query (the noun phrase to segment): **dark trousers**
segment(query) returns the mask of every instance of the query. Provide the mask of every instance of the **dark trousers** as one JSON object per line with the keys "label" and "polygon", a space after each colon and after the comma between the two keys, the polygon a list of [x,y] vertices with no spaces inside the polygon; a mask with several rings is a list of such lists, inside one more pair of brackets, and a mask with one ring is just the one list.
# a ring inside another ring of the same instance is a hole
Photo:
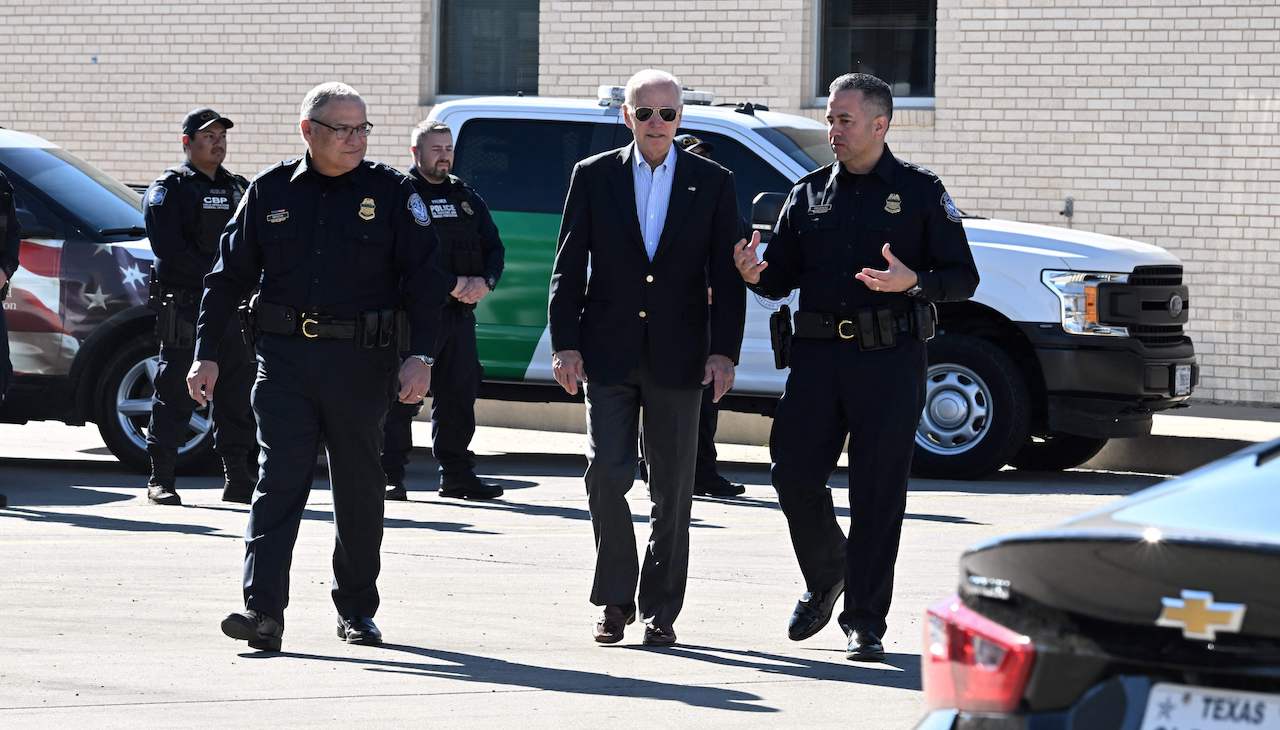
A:
{"label": "dark trousers", "polygon": [[[697,486],[718,484],[722,478],[718,471],[717,462],[718,458],[715,442],[715,436],[718,424],[719,405],[713,401],[714,389],[710,387],[703,387],[698,426],[698,443],[696,452],[694,484]],[[640,436],[640,459],[646,462],[642,474],[647,474],[647,462],[645,454],[645,437],[642,429]]]}
{"label": "dark trousers", "polygon": [[13,371],[10,355],[7,327],[4,311],[0,305],[0,403],[3,403],[5,395],[12,379]]}
{"label": "dark trousers", "polygon": [[[914,445],[914,435],[923,403],[926,356],[924,344],[910,339],[889,350],[862,352],[852,343],[795,339],[790,373],[773,422],[771,437],[772,481],[787,519],[793,545],[808,591],[825,590],[845,577],[844,609],[838,620],[843,628],[884,633],[892,595],[894,572],[906,502],[907,481]],[[848,496],[852,523],[847,536],[839,528],[827,482],[836,465],[847,434],[849,440]]]}
{"label": "dark trousers", "polygon": [[[438,340],[439,350],[432,371],[431,395],[432,399],[431,412],[433,454],[438,463],[442,482],[452,478],[469,478],[474,475],[475,457],[469,446],[476,429],[474,412],[481,379],[481,372],[476,339],[474,309],[449,303],[442,310]],[[421,404],[403,404],[394,399],[387,417],[382,465],[388,483],[402,484],[412,445],[411,421],[421,410]]]}
{"label": "dark trousers", "polygon": [[[255,423],[250,404],[250,392],[256,371],[256,364],[241,337],[239,322],[233,320],[223,337],[217,358],[219,372],[213,398],[214,449],[222,457],[238,456],[242,458],[256,448]],[[189,423],[197,404],[189,395],[186,378],[194,357],[194,349],[162,345],[159,350],[159,362],[154,381],[155,389],[147,438],[148,448],[179,449],[190,437]],[[194,323],[196,311],[184,310],[181,314]]]}
{"label": "dark trousers", "polygon": [[[593,604],[627,606],[635,602],[638,582],[638,607],[642,617],[670,627],[682,608],[688,571],[689,537],[698,412],[699,389],[670,388],[656,384],[645,367],[639,369],[619,385],[586,384],[585,393],[589,442],[585,480],[597,554],[590,599]],[[651,530],[642,566],[638,565],[631,511],[625,496],[635,481],[638,431],[641,419],[647,438]]]}
{"label": "dark trousers", "polygon": [[380,603],[376,583],[380,568],[380,550],[383,528],[383,475],[379,464],[383,425],[390,396],[397,383],[398,356],[391,350],[361,350],[350,342],[262,334],[257,345],[259,369],[252,396],[262,447],[260,476],[247,527],[244,572],[245,606],[282,620],[287,602],[292,551],[311,487],[318,448],[322,439],[327,447],[336,535],[332,597],[340,615],[373,617]]}

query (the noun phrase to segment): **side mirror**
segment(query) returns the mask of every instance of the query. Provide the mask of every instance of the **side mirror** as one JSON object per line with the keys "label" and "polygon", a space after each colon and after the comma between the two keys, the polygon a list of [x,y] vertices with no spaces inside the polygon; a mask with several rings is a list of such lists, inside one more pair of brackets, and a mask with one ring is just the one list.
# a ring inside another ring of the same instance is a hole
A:
{"label": "side mirror", "polygon": [[33,213],[29,210],[25,208],[17,208],[16,210],[20,236],[24,238],[57,238],[56,232],[39,222]]}
{"label": "side mirror", "polygon": [[761,192],[753,200],[751,225],[752,231],[760,231],[761,241],[767,243],[771,237],[773,229],[781,214],[786,198],[784,194],[769,192]]}

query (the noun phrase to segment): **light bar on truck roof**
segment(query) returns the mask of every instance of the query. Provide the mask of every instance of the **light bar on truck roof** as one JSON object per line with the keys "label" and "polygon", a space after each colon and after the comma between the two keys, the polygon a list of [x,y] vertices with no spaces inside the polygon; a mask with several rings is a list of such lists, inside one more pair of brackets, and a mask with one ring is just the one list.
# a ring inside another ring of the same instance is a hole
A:
{"label": "light bar on truck roof", "polygon": [[[598,105],[612,107],[621,106],[625,101],[625,86],[599,85],[597,92]],[[682,93],[684,103],[690,105],[709,106],[714,103],[714,94],[705,91],[683,88]]]}

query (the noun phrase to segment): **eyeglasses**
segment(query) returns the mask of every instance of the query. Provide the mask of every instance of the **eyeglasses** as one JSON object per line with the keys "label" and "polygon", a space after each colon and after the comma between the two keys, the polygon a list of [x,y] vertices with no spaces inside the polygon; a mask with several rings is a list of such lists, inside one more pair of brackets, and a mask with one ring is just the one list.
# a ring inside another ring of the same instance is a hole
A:
{"label": "eyeglasses", "polygon": [[645,122],[649,120],[656,111],[663,122],[673,122],[677,116],[678,110],[671,107],[637,107],[633,109],[633,115],[636,120],[640,122]]}
{"label": "eyeglasses", "polygon": [[337,139],[344,141],[350,138],[353,133],[363,138],[367,138],[372,131],[373,125],[368,122],[355,126],[348,126],[344,125],[334,126],[317,119],[311,118],[309,120],[326,128],[332,130]]}

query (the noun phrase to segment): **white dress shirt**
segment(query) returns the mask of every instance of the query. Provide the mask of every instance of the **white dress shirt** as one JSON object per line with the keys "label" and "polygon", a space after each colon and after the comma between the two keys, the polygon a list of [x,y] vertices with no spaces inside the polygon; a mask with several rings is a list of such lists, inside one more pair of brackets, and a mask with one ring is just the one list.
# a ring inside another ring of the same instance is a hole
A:
{"label": "white dress shirt", "polygon": [[653,260],[663,230],[671,193],[677,152],[672,144],[664,161],[653,169],[644,158],[637,146],[633,145],[632,154],[636,209],[645,247],[649,260]]}

